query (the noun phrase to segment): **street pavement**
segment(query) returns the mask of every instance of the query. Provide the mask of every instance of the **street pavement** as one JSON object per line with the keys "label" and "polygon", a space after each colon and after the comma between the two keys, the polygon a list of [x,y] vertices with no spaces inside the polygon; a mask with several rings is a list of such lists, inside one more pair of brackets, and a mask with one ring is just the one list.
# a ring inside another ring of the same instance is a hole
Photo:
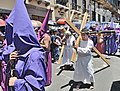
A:
{"label": "street pavement", "polygon": [[[120,91],[120,54],[118,51],[115,56],[112,56],[104,55],[110,63],[110,67],[107,67],[107,65],[101,58],[97,58],[93,57],[93,65],[95,71],[96,71],[98,72],[94,74],[95,76],[95,85],[94,89],[90,90],[92,89],[83,88],[85,89],[79,89],[79,90],[74,88],[73,89],[70,83],[72,82],[73,76],[73,72],[75,71],[64,71],[58,76],[57,77],[57,73],[61,70],[57,68],[60,66],[56,64],[52,64],[52,84],[44,89],[46,89],[46,91]],[[94,53],[93,53],[93,56],[97,55]],[[102,69],[104,70],[101,70]]]}
{"label": "street pavement", "polygon": [[[97,58],[93,57],[93,66],[94,70],[98,72],[94,74],[95,76],[95,85],[94,89],[90,89],[84,88],[86,89],[82,89],[76,90],[78,89],[73,89],[71,85],[73,78],[73,72],[75,71],[62,71],[62,73],[61,74],[57,76],[58,72],[60,71],[59,66],[58,64],[54,64],[53,62],[52,67],[52,84],[49,86],[45,87],[45,90],[48,91],[120,91],[120,54],[118,51],[115,56],[110,56],[104,55],[104,56],[109,59],[108,60],[110,63],[110,67],[104,68],[108,65],[104,62],[103,62],[101,58]],[[93,53],[93,56],[97,55],[94,53]],[[1,89],[0,91],[2,91]],[[104,70],[101,70],[102,69]]]}

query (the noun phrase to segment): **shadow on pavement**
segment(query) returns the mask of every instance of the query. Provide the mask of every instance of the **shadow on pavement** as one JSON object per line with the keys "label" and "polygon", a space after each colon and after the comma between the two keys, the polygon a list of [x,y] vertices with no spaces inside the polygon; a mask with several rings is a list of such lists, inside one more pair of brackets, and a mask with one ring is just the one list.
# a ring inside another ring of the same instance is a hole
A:
{"label": "shadow on pavement", "polygon": [[115,56],[120,58],[120,55],[115,55]]}
{"label": "shadow on pavement", "polygon": [[107,66],[102,68],[94,72],[94,74],[95,74],[111,66],[109,65]]}
{"label": "shadow on pavement", "polygon": [[60,67],[60,70],[57,74],[58,77],[62,72],[62,71],[66,70],[64,71],[74,71],[74,69],[73,65],[64,65]]}
{"label": "shadow on pavement", "polygon": [[[61,86],[61,89],[66,88],[64,87],[70,86],[70,87],[69,91],[73,91],[73,89],[87,89],[85,88],[90,89],[90,86],[92,85],[88,84],[83,84],[83,82],[76,82],[74,80],[70,80],[69,83],[65,84],[66,85]],[[80,84],[80,87],[77,88],[78,83]]]}
{"label": "shadow on pavement", "polygon": [[114,81],[112,84],[112,86],[110,91],[120,91],[120,81]]}
{"label": "shadow on pavement", "polygon": [[[98,55],[94,56],[96,55],[93,55],[93,58],[100,58],[100,56]],[[109,59],[110,59],[112,58],[106,57],[104,58]]]}

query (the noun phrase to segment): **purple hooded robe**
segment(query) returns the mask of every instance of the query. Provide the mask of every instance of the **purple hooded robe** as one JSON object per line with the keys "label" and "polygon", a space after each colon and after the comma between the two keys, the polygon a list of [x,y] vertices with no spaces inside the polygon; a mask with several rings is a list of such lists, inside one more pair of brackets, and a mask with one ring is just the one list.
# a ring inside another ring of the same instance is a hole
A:
{"label": "purple hooded robe", "polygon": [[[18,59],[17,63],[15,67],[15,69],[17,73],[17,79],[14,84],[14,90],[17,91],[43,91],[45,90],[44,87],[46,83],[46,71],[45,58],[45,54],[43,49],[39,44],[39,42],[37,38],[36,34],[34,30],[31,22],[26,8],[24,2],[24,0],[16,0],[16,3],[14,8],[12,12],[11,11],[13,18],[14,19],[10,19],[10,17],[7,17],[9,18],[5,21],[10,25],[11,22],[13,24],[12,29],[13,27],[13,33],[12,37],[13,37],[12,43],[14,46],[16,51],[18,51]],[[8,39],[7,44],[9,41]]]}
{"label": "purple hooded robe", "polygon": [[[46,51],[46,55],[47,63],[46,62],[47,68],[46,66],[47,79],[46,86],[50,85],[51,84],[52,74],[52,61],[50,49],[49,47]],[[42,39],[43,41],[45,36],[49,36],[47,33],[47,28],[49,17],[50,13],[51,15],[52,10],[50,9],[49,9],[45,17],[41,27],[39,31],[38,32],[38,40],[42,41]]]}

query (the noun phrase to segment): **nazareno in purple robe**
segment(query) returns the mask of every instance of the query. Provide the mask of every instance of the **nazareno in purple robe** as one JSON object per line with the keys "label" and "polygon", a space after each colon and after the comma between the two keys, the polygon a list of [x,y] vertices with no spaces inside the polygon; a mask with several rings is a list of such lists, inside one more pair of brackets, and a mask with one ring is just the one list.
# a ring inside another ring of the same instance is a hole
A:
{"label": "nazareno in purple robe", "polygon": [[[46,56],[47,62],[46,63],[47,67],[46,65],[46,71],[47,79],[46,86],[49,86],[50,85],[52,81],[51,82],[52,78],[52,63],[51,52],[52,51],[48,50],[46,52]],[[41,40],[45,37],[43,36],[46,36],[47,32],[47,27],[49,19],[49,15],[51,14],[52,10],[50,9],[49,8],[48,12],[47,12],[41,27],[38,32],[38,40],[42,41]]]}
{"label": "nazareno in purple robe", "polygon": [[[46,76],[45,69],[46,71],[45,66],[44,59],[45,55],[44,57],[44,52],[42,52],[43,50],[39,48],[31,48],[26,54],[21,56],[21,57],[18,58],[18,63],[16,65],[15,69],[17,70],[18,74],[18,78],[15,82],[14,88],[15,86],[15,91],[44,91],[44,87],[46,82]],[[27,58],[26,56],[27,54]],[[25,59],[24,57],[25,55]]]}
{"label": "nazareno in purple robe", "polygon": [[115,54],[117,52],[118,46],[117,42],[116,41],[116,36],[117,38],[116,34],[112,34],[111,37],[111,54]]}
{"label": "nazareno in purple robe", "polygon": [[[43,49],[39,44],[39,42],[37,38],[36,34],[34,30],[31,22],[26,8],[24,2],[24,0],[16,0],[16,3],[14,8],[12,12],[11,12],[13,17],[11,20],[9,16],[6,22],[11,25],[12,22],[13,32],[12,38],[13,37],[12,43],[14,46],[16,51],[18,51],[18,60],[15,68],[17,73],[17,77],[18,79],[16,80],[14,85],[15,91],[44,91],[44,87],[46,82],[46,73],[45,68],[46,70],[45,59],[45,54]],[[5,34],[8,36],[10,35]],[[7,44],[9,41],[8,39]]]}
{"label": "nazareno in purple robe", "polygon": [[6,37],[5,37],[7,41],[5,43],[4,47],[2,49],[2,53],[1,57],[2,63],[2,74],[1,79],[2,77],[1,81],[1,85],[2,91],[8,91],[8,79],[7,81],[8,77],[7,70],[8,72],[7,68],[6,70],[7,66],[6,64],[8,64],[8,57],[10,53],[14,51],[15,48],[14,47],[12,44],[12,41],[13,29],[12,25],[9,24],[13,23],[12,20],[13,22],[13,18],[12,13],[14,13],[13,11],[10,15],[9,18],[9,20],[10,18],[9,23],[6,23],[5,32]]}
{"label": "nazareno in purple robe", "polygon": [[109,55],[115,54],[117,52],[118,46],[117,42],[116,41],[116,35],[114,34],[109,35],[111,36],[107,36],[106,45],[106,47],[104,48],[106,48]]}

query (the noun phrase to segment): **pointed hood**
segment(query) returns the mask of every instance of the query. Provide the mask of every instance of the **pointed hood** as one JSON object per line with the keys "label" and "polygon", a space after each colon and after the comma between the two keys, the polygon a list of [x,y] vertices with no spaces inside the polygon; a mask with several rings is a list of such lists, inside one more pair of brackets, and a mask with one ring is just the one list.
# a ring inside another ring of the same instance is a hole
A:
{"label": "pointed hood", "polygon": [[35,32],[30,19],[25,5],[24,2],[24,0],[16,0],[15,9],[13,24],[14,36],[14,44],[16,48],[16,50],[20,52],[20,54],[26,53],[30,48],[35,47],[40,47],[39,42],[38,40]]}
{"label": "pointed hood", "polygon": [[7,55],[14,51],[15,49],[15,47],[13,41],[13,26],[14,12],[15,12],[14,9],[13,9],[9,16],[6,20],[5,33],[6,45],[5,45],[3,54],[6,55]]}
{"label": "pointed hood", "polygon": [[89,29],[90,27],[90,23],[89,22],[87,23],[86,24],[85,28]]}
{"label": "pointed hood", "polygon": [[46,32],[47,34],[47,27],[49,19],[49,17],[52,11],[53,10],[49,9],[45,17],[41,27],[38,32],[38,40],[39,40],[43,37]]}
{"label": "pointed hood", "polygon": [[100,26],[99,24],[96,28],[96,31],[100,31]]}
{"label": "pointed hood", "polygon": [[101,25],[100,30],[104,31],[104,25]]}
{"label": "pointed hood", "polygon": [[[13,41],[16,51],[19,51],[20,54],[24,54],[25,53],[31,48],[36,47],[40,47],[39,42],[38,40],[35,32],[30,19],[25,5],[24,2],[24,0],[16,0],[16,3],[14,8],[7,20],[6,20],[9,25],[12,24],[14,25],[11,26],[11,30],[13,30],[13,31],[12,35],[8,35],[13,38],[12,43]],[[10,40],[6,41],[8,42],[9,41],[10,43]],[[8,31],[11,33],[12,31]],[[6,36],[8,34],[7,32]]]}
{"label": "pointed hood", "polygon": [[112,17],[109,27],[111,29],[115,28],[114,27],[114,22]]}
{"label": "pointed hood", "polygon": [[7,40],[7,45],[8,45],[12,44],[13,38],[13,23],[15,10],[13,9],[9,16],[6,20],[5,34],[6,42]]}

